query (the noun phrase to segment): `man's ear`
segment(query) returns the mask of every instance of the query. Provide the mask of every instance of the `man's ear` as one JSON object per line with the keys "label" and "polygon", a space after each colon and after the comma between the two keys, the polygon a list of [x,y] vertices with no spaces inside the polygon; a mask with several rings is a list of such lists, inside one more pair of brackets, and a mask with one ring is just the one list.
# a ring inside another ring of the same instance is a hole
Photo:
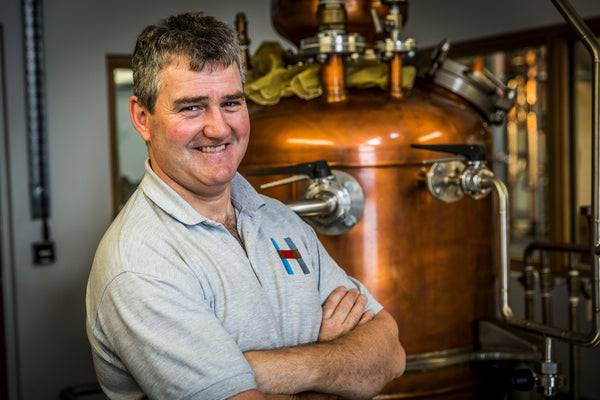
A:
{"label": "man's ear", "polygon": [[134,127],[140,134],[142,138],[146,143],[150,141],[149,125],[150,115],[146,108],[141,105],[137,96],[131,96],[129,102],[129,108],[131,120]]}

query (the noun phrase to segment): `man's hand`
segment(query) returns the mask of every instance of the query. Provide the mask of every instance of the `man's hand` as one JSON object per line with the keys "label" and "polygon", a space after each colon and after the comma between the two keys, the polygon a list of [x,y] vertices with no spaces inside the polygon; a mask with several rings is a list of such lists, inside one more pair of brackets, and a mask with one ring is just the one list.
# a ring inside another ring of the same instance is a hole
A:
{"label": "man's hand", "polygon": [[261,393],[256,390],[248,390],[250,391],[243,392],[235,396],[229,398],[228,400],[335,400],[339,398],[335,395],[312,392],[305,392],[297,394],[291,395],[281,395],[265,394]]}
{"label": "man's hand", "polygon": [[258,390],[265,393],[293,395],[299,393],[312,392],[335,395],[348,399],[369,399],[376,395],[392,380],[403,374],[405,366],[405,353],[398,339],[398,328],[394,319],[386,310],[382,310],[369,321],[332,340],[294,347],[260,351],[251,351],[244,354],[254,372]]}
{"label": "man's hand", "polygon": [[338,396],[327,394],[312,392],[305,392],[300,394],[292,395],[266,395],[266,400],[334,400],[338,399]]}
{"label": "man's hand", "polygon": [[369,321],[373,318],[373,314],[371,310],[363,313],[367,300],[366,296],[361,294],[358,289],[348,289],[344,287],[338,287],[332,292],[323,305],[322,310],[323,314],[318,339],[319,342],[330,341],[346,334],[357,326]]}
{"label": "man's hand", "polygon": [[349,290],[341,287],[334,290],[322,306],[323,317],[317,343],[263,351],[251,351],[244,354],[254,372],[258,390],[264,393],[285,395],[282,398],[272,397],[273,400],[292,399],[328,400],[337,396],[349,399],[369,399],[376,395],[392,380],[400,376],[404,372],[406,356],[398,337],[398,326],[394,319],[386,310],[382,310],[375,316],[369,311],[363,314],[367,299],[356,289]]}

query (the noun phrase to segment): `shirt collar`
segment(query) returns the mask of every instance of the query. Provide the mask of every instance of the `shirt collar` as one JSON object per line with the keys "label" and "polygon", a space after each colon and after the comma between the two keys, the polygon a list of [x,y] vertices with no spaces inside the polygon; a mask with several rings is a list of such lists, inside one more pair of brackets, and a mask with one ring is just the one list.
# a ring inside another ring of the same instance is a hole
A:
{"label": "shirt collar", "polygon": [[[159,177],[152,169],[150,165],[149,158],[145,162],[145,175],[141,182],[140,187],[144,194],[161,209],[174,218],[187,225],[194,225],[205,222],[214,222],[199,213],[188,203]],[[231,186],[231,195],[233,206],[241,213],[255,214],[260,207],[264,205],[264,201],[248,181],[241,174],[236,173],[230,184]]]}

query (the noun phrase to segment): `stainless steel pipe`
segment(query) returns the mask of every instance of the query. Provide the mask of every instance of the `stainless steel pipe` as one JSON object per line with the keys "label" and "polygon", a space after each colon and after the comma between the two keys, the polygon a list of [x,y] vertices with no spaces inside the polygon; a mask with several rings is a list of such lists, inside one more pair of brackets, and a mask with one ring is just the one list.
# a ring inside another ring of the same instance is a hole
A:
{"label": "stainless steel pipe", "polygon": [[508,195],[506,187],[503,182],[493,175],[484,177],[482,183],[494,189],[497,197],[498,207],[499,252],[500,284],[500,296],[498,308],[500,315],[508,325],[533,333],[541,334],[573,344],[587,346],[597,345],[600,341],[600,286],[599,282],[600,272],[599,256],[600,252],[600,183],[599,178],[600,164],[599,157],[600,153],[599,142],[600,133],[599,110],[600,43],[575,11],[565,0],[551,0],[565,19],[576,31],[583,43],[590,53],[593,61],[592,70],[592,197],[592,215],[590,221],[590,254],[593,261],[591,281],[592,287],[592,325],[589,333],[584,333],[572,330],[566,330],[529,320],[516,317],[513,313],[509,303],[510,268],[509,260]]}
{"label": "stainless steel pipe", "polygon": [[[544,335],[578,345],[591,346],[598,344],[600,337],[600,313],[596,305],[593,310],[591,331],[587,334],[570,330],[566,330],[522,318],[516,317],[511,309],[509,299],[510,289],[509,239],[508,220],[508,195],[506,187],[501,180],[494,176],[492,177],[485,177],[482,183],[494,189],[497,196],[498,210],[499,249],[500,289],[499,314],[508,325],[530,332]],[[593,280],[592,301],[594,305],[598,304],[599,292],[598,277],[599,273],[597,256],[594,256],[595,266],[592,272]]]}
{"label": "stainless steel pipe", "polygon": [[337,202],[335,197],[325,197],[323,198],[305,200],[295,200],[285,201],[286,206],[299,215],[304,217],[317,216],[325,216],[329,215],[335,211],[337,207]]}
{"label": "stainless steel pipe", "polygon": [[590,250],[592,261],[592,328],[590,334],[581,342],[585,345],[596,345],[600,340],[600,286],[599,282],[600,276],[600,204],[599,200],[600,194],[600,179],[599,175],[600,167],[600,125],[599,121],[600,109],[599,95],[600,87],[600,43],[593,33],[569,3],[565,0],[552,0],[553,4],[562,15],[566,22],[570,24],[576,32],[592,57],[592,97],[591,101],[592,157],[592,172],[591,176],[592,192],[592,215],[590,223]]}

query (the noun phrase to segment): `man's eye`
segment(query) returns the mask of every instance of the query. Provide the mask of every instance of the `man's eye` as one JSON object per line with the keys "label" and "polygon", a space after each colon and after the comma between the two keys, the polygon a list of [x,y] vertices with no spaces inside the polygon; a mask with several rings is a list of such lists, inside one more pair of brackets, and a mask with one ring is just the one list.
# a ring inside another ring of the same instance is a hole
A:
{"label": "man's eye", "polygon": [[222,104],[222,108],[234,110],[238,109],[241,106],[242,102],[240,101],[227,101]]}
{"label": "man's eye", "polygon": [[191,112],[196,111],[200,109],[200,107],[196,105],[192,105],[194,106],[189,106],[182,108],[182,111],[187,111]]}

